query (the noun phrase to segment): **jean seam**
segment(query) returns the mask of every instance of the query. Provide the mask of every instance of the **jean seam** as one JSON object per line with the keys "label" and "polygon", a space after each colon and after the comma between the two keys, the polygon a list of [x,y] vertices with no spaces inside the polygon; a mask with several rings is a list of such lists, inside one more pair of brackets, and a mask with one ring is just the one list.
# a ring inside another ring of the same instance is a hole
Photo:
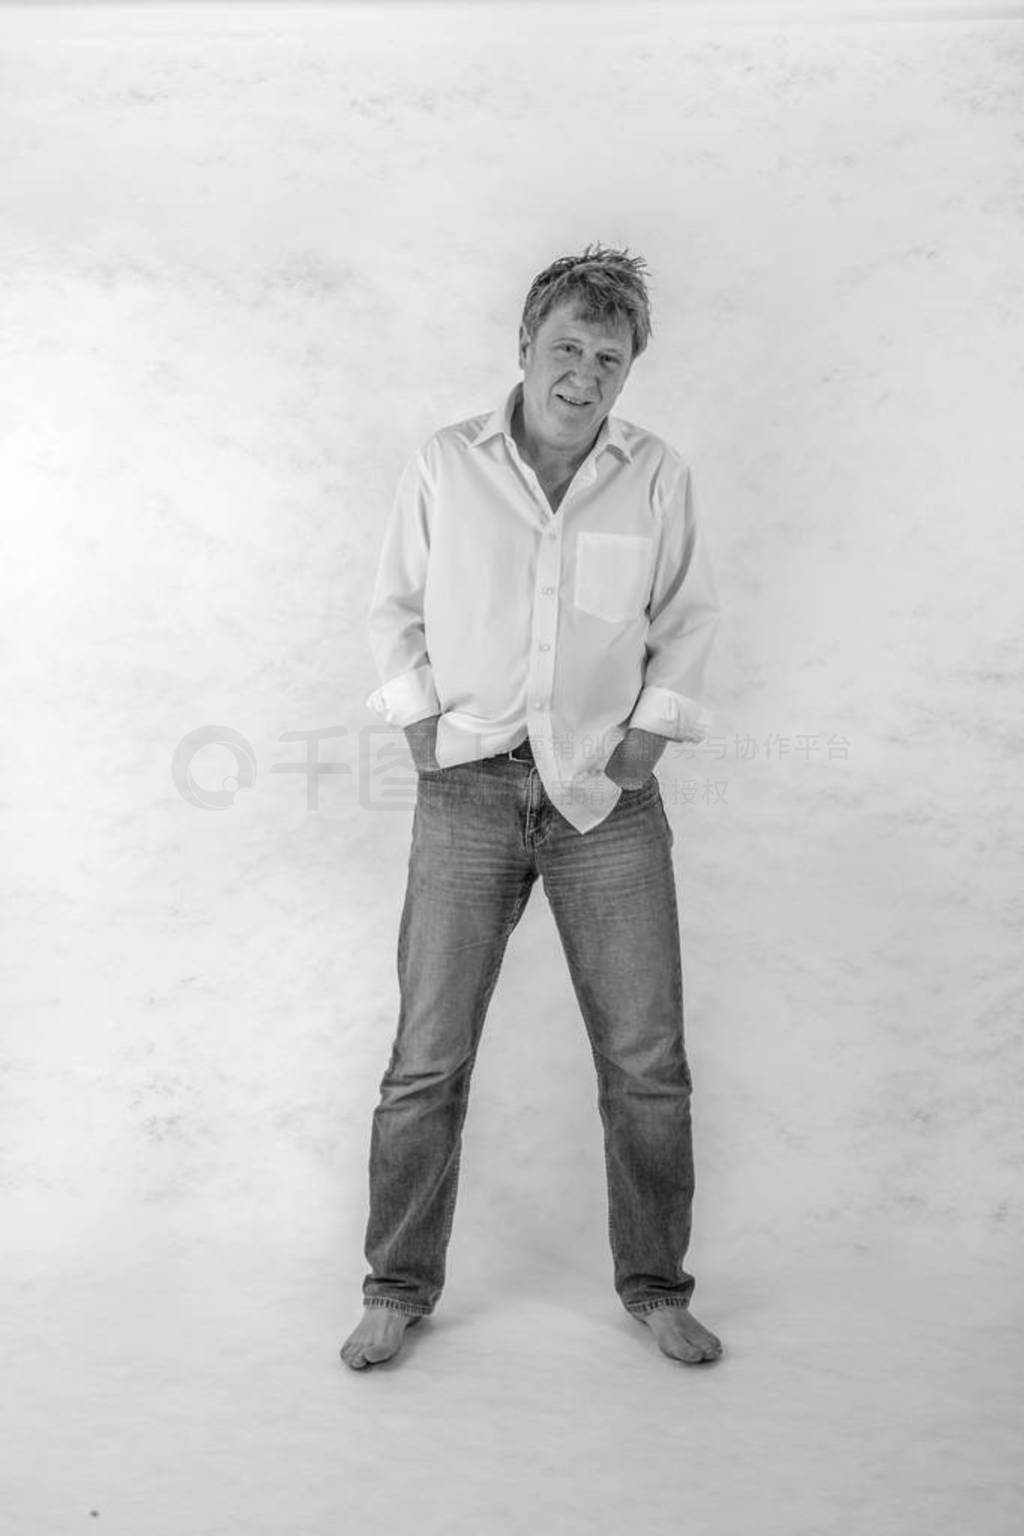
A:
{"label": "jean seam", "polygon": [[[476,1041],[465,1070],[464,1085],[457,1117],[455,1134],[456,1148],[449,1197],[446,1203],[442,1225],[440,1248],[442,1265],[446,1267],[447,1253],[453,1230],[462,1152],[462,1138],[467,1112],[473,1074],[482,1036],[483,1018],[475,1021]],[[525,908],[526,897],[521,896],[516,915],[505,935],[493,962],[489,979],[482,992],[481,1011],[485,1018],[498,978],[509,939]]]}

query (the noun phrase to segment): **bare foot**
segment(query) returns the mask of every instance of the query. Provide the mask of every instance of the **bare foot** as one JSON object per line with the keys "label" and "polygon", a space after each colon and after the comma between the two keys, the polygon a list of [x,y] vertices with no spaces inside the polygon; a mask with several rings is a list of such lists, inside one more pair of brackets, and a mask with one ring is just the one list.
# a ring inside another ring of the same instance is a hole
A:
{"label": "bare foot", "polygon": [[660,1306],[640,1316],[640,1320],[648,1325],[654,1333],[661,1350],[670,1357],[688,1363],[700,1363],[719,1359],[723,1352],[722,1341],[697,1321],[688,1308],[674,1305]]}
{"label": "bare foot", "polygon": [[365,1307],[362,1320],[340,1349],[341,1359],[354,1370],[362,1369],[371,1364],[379,1363],[390,1358],[401,1349],[406,1328],[419,1322],[420,1316],[401,1312],[389,1306]]}

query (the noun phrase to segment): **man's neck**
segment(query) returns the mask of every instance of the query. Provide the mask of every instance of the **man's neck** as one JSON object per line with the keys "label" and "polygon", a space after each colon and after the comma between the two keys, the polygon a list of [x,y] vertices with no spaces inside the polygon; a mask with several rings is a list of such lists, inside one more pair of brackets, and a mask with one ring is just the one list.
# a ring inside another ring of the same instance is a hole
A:
{"label": "man's neck", "polygon": [[526,431],[522,398],[520,397],[513,410],[511,422],[512,436],[523,458],[540,478],[560,482],[571,478],[594,446],[592,441],[582,451],[568,452],[562,454],[531,445]]}

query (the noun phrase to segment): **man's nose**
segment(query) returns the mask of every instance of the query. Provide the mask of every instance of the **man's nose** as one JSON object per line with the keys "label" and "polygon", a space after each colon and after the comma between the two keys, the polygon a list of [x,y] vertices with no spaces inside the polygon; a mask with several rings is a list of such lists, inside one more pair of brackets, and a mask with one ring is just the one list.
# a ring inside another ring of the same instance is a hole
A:
{"label": "man's nose", "polygon": [[596,370],[576,367],[572,372],[571,377],[574,387],[589,398],[596,390]]}

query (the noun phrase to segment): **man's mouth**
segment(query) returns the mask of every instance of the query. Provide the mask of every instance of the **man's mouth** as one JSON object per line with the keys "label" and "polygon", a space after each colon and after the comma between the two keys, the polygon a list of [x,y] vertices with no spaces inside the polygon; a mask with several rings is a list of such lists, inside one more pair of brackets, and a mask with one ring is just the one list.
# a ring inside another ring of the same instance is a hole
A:
{"label": "man's mouth", "polygon": [[556,397],[564,403],[576,409],[582,409],[588,407],[591,402],[583,400],[557,393]]}

